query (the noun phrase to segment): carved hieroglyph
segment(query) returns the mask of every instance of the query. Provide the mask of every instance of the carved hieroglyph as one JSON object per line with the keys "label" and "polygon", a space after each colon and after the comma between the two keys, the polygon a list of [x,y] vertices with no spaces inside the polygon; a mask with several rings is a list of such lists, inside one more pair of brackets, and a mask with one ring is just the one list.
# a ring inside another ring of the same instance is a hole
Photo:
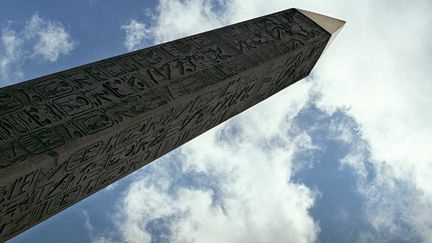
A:
{"label": "carved hieroglyph", "polygon": [[127,175],[226,120],[283,89],[308,75],[331,37],[331,33],[295,8],[177,40],[71,69],[0,89],[0,241],[6,240]]}

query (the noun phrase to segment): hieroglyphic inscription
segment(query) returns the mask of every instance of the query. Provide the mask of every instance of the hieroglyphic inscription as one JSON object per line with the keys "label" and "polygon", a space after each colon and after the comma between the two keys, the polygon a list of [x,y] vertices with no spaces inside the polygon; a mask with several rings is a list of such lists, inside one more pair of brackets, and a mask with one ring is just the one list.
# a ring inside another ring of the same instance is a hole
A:
{"label": "hieroglyphic inscription", "polygon": [[330,34],[295,9],[285,11],[181,39],[72,69],[1,89],[0,98],[0,240],[8,239],[28,228],[138,169],[215,126],[308,75],[330,38]]}

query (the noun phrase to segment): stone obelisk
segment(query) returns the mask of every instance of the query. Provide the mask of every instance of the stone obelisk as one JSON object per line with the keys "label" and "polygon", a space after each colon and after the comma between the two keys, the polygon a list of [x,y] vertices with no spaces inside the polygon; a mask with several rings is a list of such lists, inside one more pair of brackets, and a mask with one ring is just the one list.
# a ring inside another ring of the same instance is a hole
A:
{"label": "stone obelisk", "polygon": [[344,22],[333,18],[297,9],[290,9],[280,12],[169,42],[42,77],[0,89],[0,241],[6,240],[85,198],[156,159],[228,119],[305,77],[309,74],[331,38],[342,26]]}

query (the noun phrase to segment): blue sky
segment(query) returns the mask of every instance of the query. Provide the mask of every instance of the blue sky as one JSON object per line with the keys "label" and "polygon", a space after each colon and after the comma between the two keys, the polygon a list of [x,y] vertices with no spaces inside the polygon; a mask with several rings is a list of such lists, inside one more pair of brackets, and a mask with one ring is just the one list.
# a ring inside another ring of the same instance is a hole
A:
{"label": "blue sky", "polygon": [[0,1],[0,87],[19,82],[166,41],[281,10],[296,7],[345,19],[347,24],[320,60],[310,76],[116,183],[14,238],[9,242],[432,242],[432,149],[432,126],[431,71],[432,54],[431,3],[427,0],[405,1],[304,0],[300,1],[270,0],[199,0],[115,1]]}

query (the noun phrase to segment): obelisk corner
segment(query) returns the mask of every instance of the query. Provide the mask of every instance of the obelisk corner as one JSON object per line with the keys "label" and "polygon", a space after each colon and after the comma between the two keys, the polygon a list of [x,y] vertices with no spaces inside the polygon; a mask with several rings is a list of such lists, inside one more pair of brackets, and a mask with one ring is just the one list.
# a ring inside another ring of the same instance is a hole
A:
{"label": "obelisk corner", "polygon": [[326,51],[328,47],[333,41],[342,29],[346,23],[346,21],[332,17],[301,9],[296,8],[296,10],[303,14],[303,15],[307,17],[323,28],[326,31],[331,34],[331,37],[328,42],[324,50],[324,52]]}
{"label": "obelisk corner", "polygon": [[297,8],[298,11],[319,25],[328,32],[333,35],[340,31],[341,28],[345,25],[346,21],[335,18],[328,16],[320,14]]}

